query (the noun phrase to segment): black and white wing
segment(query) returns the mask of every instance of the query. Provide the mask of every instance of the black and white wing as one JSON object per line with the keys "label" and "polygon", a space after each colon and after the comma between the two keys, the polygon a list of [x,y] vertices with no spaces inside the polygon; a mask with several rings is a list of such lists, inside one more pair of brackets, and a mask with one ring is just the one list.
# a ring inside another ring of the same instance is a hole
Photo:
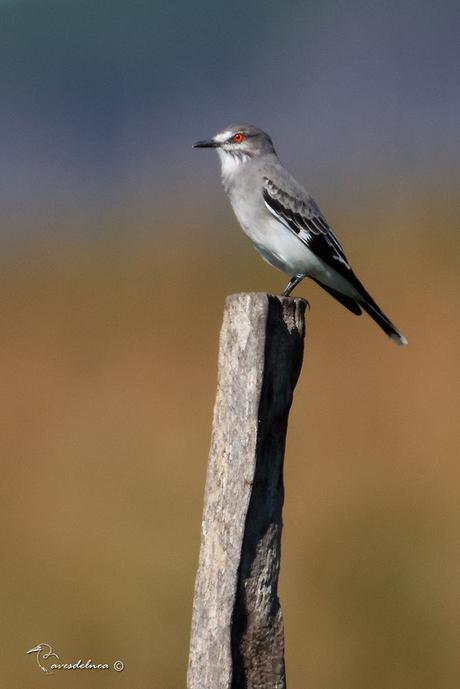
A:
{"label": "black and white wing", "polygon": [[268,209],[276,219],[291,231],[317,256],[343,276],[350,278],[353,273],[344,253],[343,249],[312,198],[306,201],[290,195],[278,187],[268,178],[264,177],[263,195],[264,201]]}
{"label": "black and white wing", "polygon": [[296,197],[285,192],[267,177],[264,177],[263,198],[267,208],[276,219],[299,238],[313,253],[350,282],[355,288],[360,296],[355,299],[322,282],[317,278],[312,278],[317,282],[328,292],[348,309],[357,315],[361,315],[361,306],[384,331],[387,335],[399,345],[407,345],[407,340],[382,311],[366,290],[354,273],[339,242],[323,217],[318,207],[312,199],[307,196],[303,198]]}

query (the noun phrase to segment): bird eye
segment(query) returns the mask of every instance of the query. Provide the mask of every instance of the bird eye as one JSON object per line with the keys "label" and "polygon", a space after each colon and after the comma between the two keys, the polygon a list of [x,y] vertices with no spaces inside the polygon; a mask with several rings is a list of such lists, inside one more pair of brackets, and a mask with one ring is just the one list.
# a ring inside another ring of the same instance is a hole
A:
{"label": "bird eye", "polygon": [[238,132],[232,137],[232,141],[237,144],[242,143],[245,139],[246,138],[244,134],[240,132]]}

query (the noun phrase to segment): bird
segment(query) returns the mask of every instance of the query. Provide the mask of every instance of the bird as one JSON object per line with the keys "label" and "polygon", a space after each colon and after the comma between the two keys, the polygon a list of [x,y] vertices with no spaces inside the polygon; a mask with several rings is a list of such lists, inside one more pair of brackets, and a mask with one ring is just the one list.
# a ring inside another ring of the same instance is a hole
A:
{"label": "bird", "polygon": [[361,315],[363,309],[397,345],[407,345],[407,340],[380,308],[354,273],[341,245],[317,204],[311,196],[282,165],[275,150],[271,137],[263,130],[248,124],[233,124],[226,127],[211,138],[196,142],[193,148],[214,148],[220,159],[223,185],[237,219],[242,228],[264,260],[277,269],[289,275],[290,279],[281,296],[288,297],[296,286],[306,277],[311,278],[353,314]]}

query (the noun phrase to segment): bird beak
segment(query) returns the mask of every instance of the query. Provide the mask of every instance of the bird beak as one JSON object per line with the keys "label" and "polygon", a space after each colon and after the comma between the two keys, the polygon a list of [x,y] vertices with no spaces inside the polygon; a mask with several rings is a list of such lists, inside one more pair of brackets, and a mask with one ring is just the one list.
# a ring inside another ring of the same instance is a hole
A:
{"label": "bird beak", "polygon": [[26,654],[31,654],[29,653],[37,652],[41,650],[41,646],[39,645],[27,651]]}
{"label": "bird beak", "polygon": [[195,148],[214,148],[219,146],[220,144],[213,139],[205,139],[207,140],[202,140],[197,142],[192,146]]}

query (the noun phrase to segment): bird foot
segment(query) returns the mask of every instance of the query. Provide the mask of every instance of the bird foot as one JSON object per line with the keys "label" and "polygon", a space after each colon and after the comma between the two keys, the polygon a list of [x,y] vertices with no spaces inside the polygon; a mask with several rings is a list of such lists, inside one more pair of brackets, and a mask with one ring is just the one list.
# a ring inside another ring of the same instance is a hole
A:
{"label": "bird foot", "polygon": [[[281,296],[284,297],[290,297],[291,295],[291,291],[293,290],[288,290],[287,288],[282,292]],[[303,297],[300,298],[306,303],[306,309],[308,312],[311,308],[310,302],[305,298]]]}
{"label": "bird foot", "polygon": [[305,275],[294,275],[290,280],[283,292],[282,296],[286,297],[290,296],[293,289],[304,279]]}
{"label": "bird foot", "polygon": [[294,275],[289,281],[283,291],[283,297],[290,297],[291,295],[292,290],[304,279],[305,275]]}

